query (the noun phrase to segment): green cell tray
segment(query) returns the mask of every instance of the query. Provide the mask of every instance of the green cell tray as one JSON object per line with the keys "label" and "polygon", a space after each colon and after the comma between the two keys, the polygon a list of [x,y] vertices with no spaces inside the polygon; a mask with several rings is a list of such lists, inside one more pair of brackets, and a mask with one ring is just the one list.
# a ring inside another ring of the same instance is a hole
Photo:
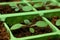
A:
{"label": "green cell tray", "polygon": [[[7,29],[8,30],[10,34],[10,38],[12,39],[9,40],[35,40],[35,38],[38,39],[40,38],[42,40],[42,39],[45,40],[48,38],[44,39],[45,35],[46,37],[49,36],[53,35],[51,36],[56,35],[60,35],[60,31],[57,27],[56,29],[56,25],[55,27],[46,17],[41,16],[43,20],[47,22],[53,31],[54,32],[42,34],[31,36],[19,38],[14,37],[14,36],[9,28],[7,24],[12,22],[13,25],[13,22],[11,21],[15,21],[18,20],[16,23],[20,22],[25,19],[32,19],[33,18],[39,15],[40,17],[40,14],[35,13],[33,14],[22,14],[18,16],[12,17],[7,17],[5,20],[5,23],[4,24]],[[4,18],[1,18],[1,21],[5,19]],[[2,16],[1,15],[1,17],[2,17]],[[29,18],[29,17],[30,17],[31,18]],[[11,20],[12,19],[14,20]],[[41,38],[41,37],[42,37],[43,38]]]}
{"label": "green cell tray", "polygon": [[[42,10],[42,11],[40,10],[39,12],[38,10],[35,9],[34,7],[29,3],[29,1],[26,0],[24,0],[22,2],[2,2],[2,3],[0,3],[0,5],[5,5],[5,4],[16,5],[17,3],[24,3],[27,4],[28,6],[31,6],[34,11],[33,12],[21,12],[21,13],[16,13],[15,14],[13,13],[13,14],[0,14],[0,19],[1,21],[5,21],[4,24],[9,33],[10,33],[10,40],[47,40],[47,38],[48,36],[55,37],[57,36],[57,37],[60,37],[60,30],[47,19],[48,15],[50,16],[50,13],[55,13],[58,14],[58,17],[60,14],[59,13],[60,13],[60,9]],[[41,16],[44,21],[46,21],[49,25],[52,28],[53,32],[50,33],[40,34],[39,35],[35,35],[35,36],[28,36],[28,37],[16,38],[16,37],[14,37],[14,36],[9,28],[7,24],[7,22],[6,22],[7,20],[6,19],[10,20],[9,19],[13,19],[13,20],[16,19],[16,18],[13,17],[17,17],[20,16],[21,19],[20,21],[23,20],[22,18],[27,18],[30,14],[31,18],[33,17],[32,15],[34,15],[37,16],[38,15]],[[54,0],[51,1],[58,3],[59,6],[59,3],[57,1]],[[47,14],[49,14],[47,15]],[[24,17],[24,16],[26,16]],[[55,35],[57,35],[55,36]],[[37,2],[37,1],[36,1]],[[47,17],[46,16],[47,16]]]}

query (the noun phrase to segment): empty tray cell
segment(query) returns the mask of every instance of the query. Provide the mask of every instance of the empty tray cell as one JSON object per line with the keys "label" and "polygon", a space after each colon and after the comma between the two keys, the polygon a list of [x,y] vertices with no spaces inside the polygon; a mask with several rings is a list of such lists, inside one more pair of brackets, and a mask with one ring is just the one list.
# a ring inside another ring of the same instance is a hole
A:
{"label": "empty tray cell", "polygon": [[31,11],[29,12],[33,11],[33,8],[32,8],[26,4],[24,3],[19,4],[21,3],[19,3],[15,5],[4,4],[6,5],[0,5],[0,13],[3,14],[8,14],[17,13],[24,12],[28,12]]}
{"label": "empty tray cell", "polygon": [[39,15],[23,15],[25,16],[13,17],[7,18],[5,22],[6,22],[14,36],[18,38],[23,37],[36,35],[41,34],[49,33],[53,32],[53,30],[47,22],[42,19]]}
{"label": "empty tray cell", "polygon": [[0,21],[0,40],[10,40],[10,38],[9,34],[6,29],[2,21]]}

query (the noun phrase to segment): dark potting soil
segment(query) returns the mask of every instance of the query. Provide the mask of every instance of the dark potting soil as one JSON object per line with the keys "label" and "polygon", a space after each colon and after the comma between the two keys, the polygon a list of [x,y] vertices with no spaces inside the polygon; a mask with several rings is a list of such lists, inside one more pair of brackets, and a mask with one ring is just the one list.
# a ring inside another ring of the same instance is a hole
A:
{"label": "dark potting soil", "polygon": [[9,40],[10,38],[9,34],[5,28],[3,22],[0,21],[0,40]]}
{"label": "dark potting soil", "polygon": [[0,2],[8,2],[17,1],[21,1],[19,0],[0,0]]}
{"label": "dark potting soil", "polygon": [[[20,7],[18,11],[15,11],[16,7],[12,8],[11,6],[7,4],[8,5],[0,5],[0,13],[3,14],[8,14],[17,13],[21,12],[25,12],[27,11],[23,11]],[[31,9],[31,11],[32,11],[32,10]]]}
{"label": "dark potting soil", "polygon": [[50,19],[50,20],[56,27],[60,29],[60,27],[56,25],[56,21],[59,19],[60,19],[58,16],[55,16]]}
{"label": "dark potting soil", "polygon": [[[52,9],[56,9],[60,8],[59,6],[54,6],[50,5],[49,7],[48,5],[49,9],[48,10]],[[40,7],[36,8],[38,10],[47,10],[45,6]]]}
{"label": "dark potting soil", "polygon": [[[45,28],[35,26],[31,27],[31,25],[35,23],[37,22],[35,21],[43,20],[39,17],[36,18],[35,17],[32,21],[31,19],[32,24],[30,25],[27,25],[21,28],[16,30],[12,30],[13,35],[18,38],[23,37],[35,35],[41,34],[48,33],[52,32],[52,28],[51,30],[50,26],[44,27]],[[35,32],[33,33],[32,34],[29,30],[29,28],[34,28]],[[23,24],[24,24],[24,23],[23,22]]]}
{"label": "dark potting soil", "polygon": [[52,37],[54,38],[49,37],[48,40],[60,40],[60,37]]}
{"label": "dark potting soil", "polygon": [[[38,10],[45,10],[56,9],[60,8],[60,6],[56,5],[49,5],[51,2],[48,1],[46,4],[40,7],[36,8]],[[34,3],[32,1],[31,5],[34,6]],[[49,9],[45,8],[48,7],[49,7]],[[37,3],[39,3],[38,1]]]}

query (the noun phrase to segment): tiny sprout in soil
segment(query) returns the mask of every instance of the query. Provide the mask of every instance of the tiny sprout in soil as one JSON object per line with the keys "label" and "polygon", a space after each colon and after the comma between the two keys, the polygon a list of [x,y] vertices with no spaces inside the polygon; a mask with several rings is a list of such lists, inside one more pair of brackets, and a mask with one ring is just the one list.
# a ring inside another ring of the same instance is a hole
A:
{"label": "tiny sprout in soil", "polygon": [[[27,6],[23,6],[21,4],[18,5],[17,3],[16,5],[12,5],[6,4],[4,5],[0,5],[0,13],[2,14],[6,14],[15,13],[26,12],[33,11],[33,9],[29,6],[25,4]],[[19,6],[19,5],[21,5],[21,6]]]}
{"label": "tiny sprout in soil", "polygon": [[[28,36],[36,35],[41,34],[48,33],[52,32],[52,30],[48,24],[44,21],[40,18],[42,17],[38,17],[34,18],[32,20],[26,19],[22,22],[25,24],[19,23],[18,23],[14,25],[10,28],[14,36],[18,38]],[[39,24],[40,24],[40,25],[39,26]]]}

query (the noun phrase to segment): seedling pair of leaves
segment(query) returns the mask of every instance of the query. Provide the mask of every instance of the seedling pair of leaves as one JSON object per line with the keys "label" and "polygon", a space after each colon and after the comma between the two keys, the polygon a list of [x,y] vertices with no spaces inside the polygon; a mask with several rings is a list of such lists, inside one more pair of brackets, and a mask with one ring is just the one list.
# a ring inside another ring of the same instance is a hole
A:
{"label": "seedling pair of leaves", "polygon": [[51,1],[50,2],[47,6],[46,3],[49,2],[49,0],[42,0],[39,4],[39,2],[34,4],[33,6],[36,8],[44,6],[47,8],[45,9],[50,9],[49,5],[50,7],[50,5],[53,6],[58,6],[58,4],[50,0]]}
{"label": "seedling pair of leaves", "polygon": [[24,6],[20,4],[19,5],[18,7],[16,3],[15,5],[9,5],[13,7],[11,8],[15,8],[15,11],[19,11],[21,9],[24,11],[29,11],[33,10],[32,7],[28,6],[29,5]]}
{"label": "seedling pair of leaves", "polygon": [[36,2],[33,6],[36,8],[40,7],[45,6],[48,1],[51,1],[49,0],[36,0],[39,2]]}
{"label": "seedling pair of leaves", "polygon": [[[42,27],[46,27],[48,24],[44,21],[37,21],[35,24],[31,25],[31,26],[29,29],[30,32],[33,33],[35,32],[35,29],[31,27],[33,27],[33,26]],[[24,27],[22,26],[27,26],[19,23],[14,25],[9,29],[14,30]],[[23,21],[25,22],[24,23],[28,25],[33,24],[27,19]]]}

